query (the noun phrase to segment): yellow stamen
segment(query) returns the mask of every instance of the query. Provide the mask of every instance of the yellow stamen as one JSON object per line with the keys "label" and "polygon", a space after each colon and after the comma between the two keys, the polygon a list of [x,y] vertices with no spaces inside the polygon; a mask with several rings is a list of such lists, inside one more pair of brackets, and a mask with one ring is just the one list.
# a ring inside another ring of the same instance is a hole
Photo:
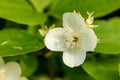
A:
{"label": "yellow stamen", "polygon": [[94,21],[94,17],[93,16],[94,12],[87,12],[88,16],[88,17],[85,22],[86,26],[90,28],[95,28],[99,25],[92,25],[93,21]]}

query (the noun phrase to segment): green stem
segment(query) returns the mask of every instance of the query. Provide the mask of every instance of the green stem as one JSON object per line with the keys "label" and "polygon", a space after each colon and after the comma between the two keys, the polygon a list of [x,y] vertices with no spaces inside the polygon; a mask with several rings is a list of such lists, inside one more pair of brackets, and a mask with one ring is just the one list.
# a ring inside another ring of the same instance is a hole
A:
{"label": "green stem", "polygon": [[45,58],[47,67],[52,80],[55,80],[55,77],[54,72],[50,63],[50,62],[48,58]]}
{"label": "green stem", "polygon": [[33,34],[35,30],[35,26],[28,26],[27,30],[29,31],[27,32]]}

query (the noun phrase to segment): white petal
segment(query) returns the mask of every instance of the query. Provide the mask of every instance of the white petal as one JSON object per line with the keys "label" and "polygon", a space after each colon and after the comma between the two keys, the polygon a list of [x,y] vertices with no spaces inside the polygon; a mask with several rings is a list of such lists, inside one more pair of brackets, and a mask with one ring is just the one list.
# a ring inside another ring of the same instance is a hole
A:
{"label": "white petal", "polygon": [[0,59],[0,68],[3,68],[5,64],[3,59],[2,58],[1,56]]}
{"label": "white petal", "polygon": [[94,51],[94,49],[96,46],[97,42],[97,38],[94,32],[91,28],[84,28],[83,35],[83,44],[84,48],[88,51]]}
{"label": "white petal", "polygon": [[65,38],[64,29],[62,28],[55,28],[51,30],[50,30],[47,34],[45,38],[45,44],[47,48],[53,51],[61,51],[65,50],[64,46],[65,42]]}
{"label": "white petal", "polygon": [[29,80],[25,77],[20,77],[19,80]]}
{"label": "white petal", "polygon": [[72,68],[73,67],[81,65],[84,61],[86,57],[86,51],[82,49],[78,49],[80,50],[68,50],[63,52],[63,62],[68,66]]}
{"label": "white petal", "polygon": [[21,73],[21,69],[18,63],[14,62],[9,62],[5,65],[6,69],[6,72],[5,72],[7,79],[5,80],[18,80],[20,76]]}
{"label": "white petal", "polygon": [[66,13],[64,14],[63,15],[63,27],[66,29],[75,30],[73,31],[79,30],[81,30],[79,29],[85,25],[84,20],[81,16],[76,13]]}

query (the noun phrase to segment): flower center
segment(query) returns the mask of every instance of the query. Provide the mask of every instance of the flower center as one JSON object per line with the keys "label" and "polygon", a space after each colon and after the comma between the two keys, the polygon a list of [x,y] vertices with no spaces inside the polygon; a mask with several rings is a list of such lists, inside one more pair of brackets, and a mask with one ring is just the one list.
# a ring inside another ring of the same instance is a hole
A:
{"label": "flower center", "polygon": [[72,42],[77,42],[78,41],[78,37],[74,36]]}
{"label": "flower center", "polygon": [[76,32],[72,33],[67,33],[66,37],[65,48],[74,49],[79,48],[81,46],[82,38],[82,34],[79,32]]}
{"label": "flower center", "polygon": [[6,80],[6,78],[5,74],[3,70],[0,70],[0,80]]}

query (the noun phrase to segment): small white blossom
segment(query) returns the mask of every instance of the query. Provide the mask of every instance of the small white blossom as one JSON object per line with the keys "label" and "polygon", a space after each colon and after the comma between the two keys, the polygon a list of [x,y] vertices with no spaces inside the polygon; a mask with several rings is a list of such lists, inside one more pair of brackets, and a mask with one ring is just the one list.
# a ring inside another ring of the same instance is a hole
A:
{"label": "small white blossom", "polygon": [[[80,14],[80,13],[78,14],[74,12],[70,12],[63,14],[63,28],[55,28],[49,31],[46,36],[45,39],[45,44],[47,48],[53,51],[63,51],[63,61],[67,66],[72,67],[78,66],[82,64],[84,61],[86,56],[86,52],[89,51],[93,51],[96,46],[97,40],[97,38],[92,28],[90,27],[88,27],[92,24],[93,20],[93,17],[90,16],[93,14],[89,14],[89,19],[88,17],[87,21],[84,21],[84,19]],[[86,22],[88,23],[86,26]]]}
{"label": "small white blossom", "polygon": [[21,69],[18,63],[14,62],[9,62],[5,64],[2,58],[0,56],[0,80],[22,80],[24,79],[20,79],[21,71]]}

